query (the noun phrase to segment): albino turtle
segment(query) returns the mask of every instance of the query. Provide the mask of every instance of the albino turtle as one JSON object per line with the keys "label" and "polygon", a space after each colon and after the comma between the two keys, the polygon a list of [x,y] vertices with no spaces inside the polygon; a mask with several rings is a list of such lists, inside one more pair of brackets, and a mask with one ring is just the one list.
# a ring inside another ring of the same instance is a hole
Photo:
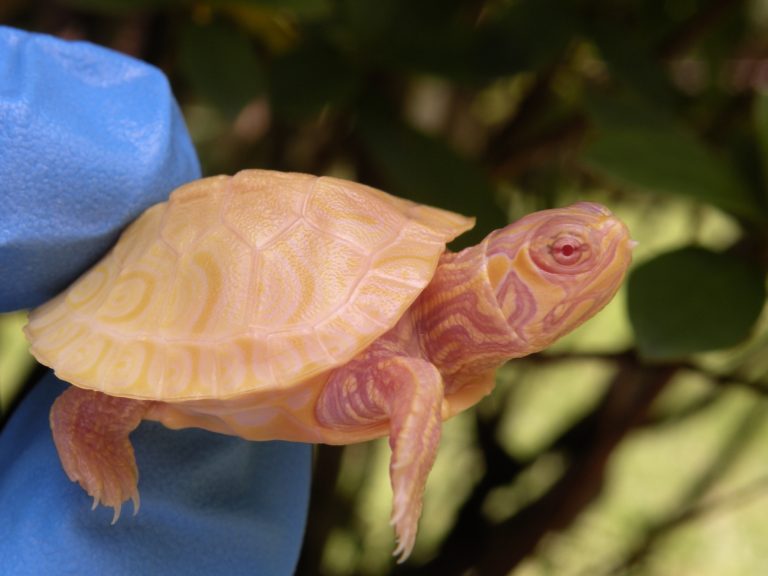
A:
{"label": "albino turtle", "polygon": [[392,520],[398,539],[397,553],[405,560],[414,544],[425,482],[436,456],[443,420],[476,403],[494,387],[494,370],[505,361],[539,351],[595,314],[616,292],[630,263],[632,242],[624,225],[599,204],[587,203],[534,213],[486,237],[482,243],[457,253],[445,251],[446,243],[475,224],[471,218],[397,198],[359,184],[329,177],[251,170],[234,175],[207,178],[179,187],[166,202],[151,207],[125,231],[114,249],[62,294],[32,312],[25,330],[35,357],[73,385],[54,402],[50,417],[53,436],[65,472],[100,503],[114,508],[116,521],[123,502],[130,498],[138,508],[138,472],[128,435],[144,419],[159,421],[171,428],[198,427],[251,440],[277,439],[347,445],[389,434],[392,456],[390,471],[394,497]]}

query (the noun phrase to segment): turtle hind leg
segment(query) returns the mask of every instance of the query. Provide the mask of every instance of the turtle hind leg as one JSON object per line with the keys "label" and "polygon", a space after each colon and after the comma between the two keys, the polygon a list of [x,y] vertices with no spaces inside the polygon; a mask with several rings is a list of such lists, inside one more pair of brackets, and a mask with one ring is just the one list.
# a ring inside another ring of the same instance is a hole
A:
{"label": "turtle hind leg", "polygon": [[341,369],[330,379],[319,399],[315,414],[324,426],[351,429],[373,423],[389,420],[390,430],[389,442],[392,452],[390,475],[393,492],[393,508],[391,520],[397,537],[397,547],[394,554],[401,563],[410,555],[415,542],[418,524],[422,509],[422,498],[428,475],[435,461],[441,434],[442,422],[443,380],[436,367],[423,359],[403,356],[361,359]]}
{"label": "turtle hind leg", "polygon": [[70,387],[56,399],[50,413],[50,423],[54,440],[64,471],[73,482],[78,482],[87,493],[94,498],[94,508],[99,504],[114,508],[113,524],[119,517],[122,503],[128,499],[132,500],[135,514],[139,507],[138,474],[133,449],[128,436],[137,427],[152,403],[144,401],[113,397],[99,392]]}

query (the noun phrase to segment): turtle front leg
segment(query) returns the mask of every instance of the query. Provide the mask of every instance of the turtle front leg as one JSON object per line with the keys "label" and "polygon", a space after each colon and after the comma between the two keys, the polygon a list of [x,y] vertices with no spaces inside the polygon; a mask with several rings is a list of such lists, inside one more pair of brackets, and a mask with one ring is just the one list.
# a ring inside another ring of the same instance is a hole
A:
{"label": "turtle front leg", "polygon": [[322,425],[333,428],[355,429],[388,420],[390,428],[390,446],[392,450],[390,474],[393,491],[393,508],[391,523],[395,528],[398,544],[394,553],[402,563],[409,556],[414,546],[418,523],[422,508],[422,498],[427,478],[436,458],[441,433],[442,419],[443,383],[441,374],[434,365],[422,359],[403,356],[371,358],[354,361],[334,374],[326,385],[318,401],[316,416]]}
{"label": "turtle front leg", "polygon": [[114,397],[99,392],[70,387],[56,399],[50,413],[50,423],[54,440],[64,471],[73,482],[78,482],[87,493],[94,498],[94,509],[98,503],[114,508],[113,524],[119,517],[122,503],[131,498],[135,513],[139,508],[138,473],[133,449],[128,436],[137,427],[152,403],[148,402]]}

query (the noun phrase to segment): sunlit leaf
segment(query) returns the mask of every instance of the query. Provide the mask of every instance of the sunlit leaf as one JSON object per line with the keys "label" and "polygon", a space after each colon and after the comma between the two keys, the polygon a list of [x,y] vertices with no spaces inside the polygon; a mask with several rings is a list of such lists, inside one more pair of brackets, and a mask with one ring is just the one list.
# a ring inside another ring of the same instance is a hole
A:
{"label": "sunlit leaf", "polygon": [[180,44],[179,64],[184,77],[200,96],[212,104],[228,117],[234,117],[251,100],[263,92],[265,84],[262,66],[247,36],[236,28],[219,23],[203,26],[188,24],[182,28]]}
{"label": "sunlit leaf", "polygon": [[752,220],[766,219],[750,190],[732,166],[702,143],[691,131],[685,129],[675,117],[638,99],[598,98],[591,103],[590,110],[597,130],[584,155],[585,162],[598,172],[623,185],[655,193],[685,195],[716,206],[744,218]]}
{"label": "sunlit leaf", "polygon": [[639,351],[646,357],[666,359],[733,346],[748,338],[762,308],[765,298],[764,275],[757,266],[751,265],[732,256],[694,247],[689,247],[661,255],[639,266],[631,273],[628,283],[628,308]]}
{"label": "sunlit leaf", "polygon": [[2,424],[4,417],[13,405],[21,391],[24,380],[34,364],[34,360],[28,351],[28,344],[23,335],[22,328],[26,323],[27,317],[25,311],[5,314],[0,314],[0,424]]}
{"label": "sunlit leaf", "polygon": [[369,108],[361,115],[358,134],[370,157],[371,161],[384,177],[390,191],[417,201],[477,217],[477,227],[461,239],[466,242],[477,241],[492,229],[504,226],[507,222],[505,215],[495,201],[495,192],[485,173],[474,163],[458,154],[445,143],[417,131],[382,110]]}

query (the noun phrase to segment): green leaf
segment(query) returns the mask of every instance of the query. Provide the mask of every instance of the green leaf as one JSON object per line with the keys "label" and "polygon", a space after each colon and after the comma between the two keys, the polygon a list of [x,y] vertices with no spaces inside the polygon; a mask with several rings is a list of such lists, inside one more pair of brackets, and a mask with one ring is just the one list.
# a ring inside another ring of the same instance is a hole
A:
{"label": "green leaf", "polygon": [[[631,9],[626,6],[615,8],[615,12],[607,11],[597,18],[593,18],[586,21],[587,34],[598,49],[601,58],[608,67],[612,81],[621,85],[633,94],[638,94],[652,102],[668,104],[672,102],[676,95],[669,81],[669,76],[664,67],[658,65],[658,53],[659,45],[667,34],[668,21],[646,12],[647,5],[652,3],[643,3]],[[627,28],[626,24],[627,20],[635,21],[638,25]]]}
{"label": "green leaf", "polygon": [[182,73],[191,86],[203,99],[207,100],[229,118],[234,118],[248,102],[263,93],[265,84],[263,70],[249,39],[243,32],[233,27],[218,22],[203,26],[188,24],[182,28],[180,43],[179,65]]}
{"label": "green leaf", "polygon": [[729,255],[694,247],[689,247],[663,254],[635,268],[630,275],[628,282],[628,300],[629,316],[634,329],[639,352],[644,356],[657,359],[672,359],[695,353],[730,347],[748,338],[761,311],[766,296],[764,277],[759,268]]}
{"label": "green leaf", "polygon": [[355,71],[350,69],[342,56],[328,44],[318,39],[309,38],[296,49],[276,59],[272,64],[270,74],[270,100],[275,113],[287,120],[299,121],[306,120],[318,114],[327,106],[341,106],[353,96],[358,85],[358,77]]}
{"label": "green leaf", "polygon": [[345,43],[354,47],[355,55],[367,64],[375,67],[389,70],[426,73],[444,76],[463,76],[470,63],[466,62],[466,49],[471,35],[469,27],[459,25],[462,11],[467,5],[459,0],[422,0],[415,2],[408,0],[340,0],[339,12],[343,20]]}
{"label": "green leaf", "polygon": [[486,175],[479,166],[458,154],[445,143],[415,130],[384,110],[367,108],[359,118],[358,135],[372,162],[384,178],[388,191],[427,204],[477,217],[477,228],[461,237],[462,244],[477,242],[493,229],[507,225],[507,218],[495,201],[495,191]]}
{"label": "green leaf", "polygon": [[581,20],[572,3],[559,0],[519,0],[490,10],[489,14],[472,34],[472,43],[469,53],[474,74],[479,76],[482,71],[489,77],[509,75],[525,69],[536,71],[545,69],[557,61],[582,28]]}
{"label": "green leaf", "polygon": [[477,7],[462,0],[387,0],[340,0],[340,13],[344,19],[344,29],[350,32],[349,43],[355,46],[357,53],[381,68],[402,72],[414,72],[446,77],[465,84],[479,84],[526,69],[539,70],[551,65],[559,56],[577,32],[579,25],[576,13],[571,5],[557,0],[519,0],[495,5],[478,18]]}
{"label": "green leaf", "polygon": [[590,110],[596,129],[595,137],[589,144],[584,155],[584,161],[598,172],[622,185],[655,193],[683,195],[711,204],[748,220],[765,221],[766,217],[751,190],[728,162],[706,147],[693,133],[682,126],[675,117],[638,99],[628,98],[600,98],[592,101]]}

